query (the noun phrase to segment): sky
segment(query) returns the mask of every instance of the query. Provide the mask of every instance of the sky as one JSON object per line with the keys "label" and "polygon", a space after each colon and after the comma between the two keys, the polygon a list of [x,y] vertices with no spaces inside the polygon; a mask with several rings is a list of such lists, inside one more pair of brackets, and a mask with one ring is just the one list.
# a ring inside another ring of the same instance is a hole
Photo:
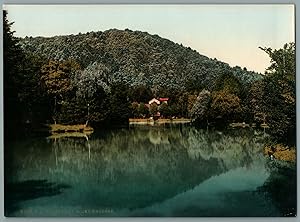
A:
{"label": "sky", "polygon": [[284,5],[5,5],[4,9],[8,10],[8,20],[14,22],[12,28],[15,32],[15,36],[21,37],[30,36],[43,36],[48,37],[58,35],[78,34],[93,31],[104,31],[112,28],[145,31],[151,34],[156,34],[162,37],[191,48],[197,50],[200,54],[226,62],[233,66],[247,67],[247,69],[263,73],[270,64],[270,60],[267,54],[257,47],[282,48],[285,43],[295,42],[295,33],[294,6],[290,4]]}

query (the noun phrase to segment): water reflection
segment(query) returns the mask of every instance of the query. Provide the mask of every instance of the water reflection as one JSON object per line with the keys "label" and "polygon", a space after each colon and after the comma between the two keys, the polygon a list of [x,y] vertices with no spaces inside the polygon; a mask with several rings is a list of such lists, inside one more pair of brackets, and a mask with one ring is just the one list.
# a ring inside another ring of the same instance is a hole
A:
{"label": "water reflection", "polygon": [[[52,139],[37,139],[25,141],[19,141],[11,146],[10,158],[14,160],[6,165],[10,170],[8,182],[11,183],[42,178],[56,184],[67,184],[72,187],[57,195],[19,203],[19,208],[34,208],[39,210],[27,216],[82,216],[79,209],[111,209],[108,216],[132,215],[165,216],[237,216],[246,210],[239,210],[242,201],[253,200],[247,202],[248,206],[259,203],[261,207],[245,215],[255,216],[264,215],[278,216],[277,206],[273,205],[269,196],[263,197],[255,194],[257,187],[262,186],[270,175],[270,171],[267,165],[266,158],[262,155],[263,137],[249,130],[238,130],[223,132],[201,130],[188,126],[171,126],[152,127],[146,126],[131,127],[127,129],[104,130],[86,137],[79,137],[75,138],[63,137]],[[89,213],[84,216],[103,216],[102,210],[95,213]],[[235,200],[235,205],[231,208],[225,207],[229,200]],[[18,216],[17,212],[10,215]]]}
{"label": "water reflection", "polygon": [[281,215],[290,217],[296,215],[297,197],[297,176],[296,169],[284,166],[280,166],[275,168],[271,166],[271,172],[270,176],[265,182],[259,189],[260,193],[266,196],[270,196],[272,198],[273,202],[278,208],[280,211]]}
{"label": "water reflection", "polygon": [[25,180],[27,181],[23,181],[14,183],[9,183],[5,188],[5,212],[6,216],[8,216],[12,213],[21,210],[19,204],[24,201],[29,200],[37,199],[37,198],[53,196],[58,195],[62,193],[64,189],[70,188],[70,186],[66,184],[60,184],[52,183],[46,180]]}

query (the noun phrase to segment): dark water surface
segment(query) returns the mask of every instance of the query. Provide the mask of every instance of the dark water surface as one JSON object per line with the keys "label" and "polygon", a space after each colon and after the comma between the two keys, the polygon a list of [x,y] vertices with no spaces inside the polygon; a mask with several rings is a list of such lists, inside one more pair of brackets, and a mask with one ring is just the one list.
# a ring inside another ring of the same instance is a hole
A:
{"label": "dark water surface", "polygon": [[265,137],[260,133],[252,130],[206,131],[183,125],[170,125],[168,126],[138,126],[127,128],[102,131],[93,134],[88,138],[63,138],[59,139],[33,138],[17,141],[8,145],[5,159],[6,175],[5,208],[6,216],[191,216],[294,216],[296,209],[296,173],[295,166],[288,165],[284,167],[264,156],[262,151]]}

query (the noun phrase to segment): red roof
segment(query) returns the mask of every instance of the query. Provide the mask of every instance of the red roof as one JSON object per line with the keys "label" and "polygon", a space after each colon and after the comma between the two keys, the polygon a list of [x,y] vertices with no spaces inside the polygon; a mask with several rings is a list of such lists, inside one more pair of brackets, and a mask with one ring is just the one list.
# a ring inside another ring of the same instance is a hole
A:
{"label": "red roof", "polygon": [[168,101],[170,99],[168,98],[159,98],[159,101],[163,102],[164,101]]}

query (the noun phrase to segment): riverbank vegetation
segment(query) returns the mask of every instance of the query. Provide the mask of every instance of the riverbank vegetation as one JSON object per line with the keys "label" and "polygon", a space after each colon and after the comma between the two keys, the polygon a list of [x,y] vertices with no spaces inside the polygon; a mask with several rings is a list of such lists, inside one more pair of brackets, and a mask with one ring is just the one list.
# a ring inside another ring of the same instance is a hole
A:
{"label": "riverbank vegetation", "polygon": [[[151,35],[145,32],[113,29],[102,32],[91,32],[84,34],[50,37],[35,37],[16,38],[11,28],[11,23],[7,19],[7,11],[4,12],[4,96],[5,134],[10,136],[16,134],[17,129],[23,128],[29,130],[40,127],[44,124],[80,124],[89,125],[96,128],[105,124],[128,124],[129,118],[148,118],[158,112],[166,118],[191,118],[194,124],[201,126],[211,125],[225,126],[233,122],[242,122],[259,125],[264,124],[268,126],[268,132],[278,140],[287,143],[295,144],[296,115],[295,105],[296,99],[295,88],[295,43],[287,43],[280,49],[274,49],[263,47],[259,49],[270,55],[271,64],[263,75],[237,66],[231,67],[225,63],[205,56],[192,49],[155,35]],[[170,98],[168,103],[159,107],[146,107],[150,99],[160,97]]]}
{"label": "riverbank vegetation", "polygon": [[264,154],[270,156],[272,156],[272,158],[276,158],[276,159],[284,161],[295,162],[296,160],[296,148],[283,145],[284,144],[268,144],[270,145],[266,145],[264,149]]}

